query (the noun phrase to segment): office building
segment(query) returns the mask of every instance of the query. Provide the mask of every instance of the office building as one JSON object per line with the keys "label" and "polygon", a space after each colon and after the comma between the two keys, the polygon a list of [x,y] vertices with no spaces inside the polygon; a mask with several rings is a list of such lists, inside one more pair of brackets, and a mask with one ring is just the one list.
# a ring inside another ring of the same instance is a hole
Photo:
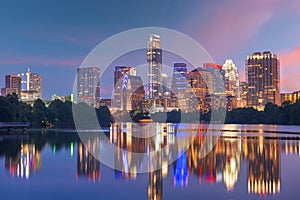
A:
{"label": "office building", "polygon": [[212,88],[212,93],[216,95],[225,95],[225,86],[224,82],[225,78],[225,71],[221,68],[223,68],[222,65],[217,64],[213,63],[204,63],[203,66],[204,70],[210,73],[211,73],[213,82]]}
{"label": "office building", "polygon": [[20,97],[22,86],[22,76],[18,74],[10,74],[5,76],[5,88],[2,88],[1,90],[1,94],[2,96],[6,96],[6,95],[14,93],[18,95],[20,99]]}
{"label": "office building", "polygon": [[90,67],[86,68],[78,68],[77,71],[77,103],[82,102],[87,104],[91,106],[96,106],[96,104],[100,97],[100,69],[97,67]]}
{"label": "office building", "polygon": [[162,52],[160,40],[160,36],[153,34],[150,35],[150,40],[148,41],[147,50],[147,62],[149,63],[148,74],[149,83],[148,96],[149,99],[153,99],[160,98],[162,95]]}
{"label": "office building", "polygon": [[248,56],[246,62],[246,78],[248,82],[247,106],[255,108],[259,110],[263,110],[265,105],[269,102],[275,104],[280,105],[280,66],[279,59],[276,54],[274,54],[269,51],[263,52],[256,52]]}
{"label": "office building", "polygon": [[187,74],[187,81],[188,85],[187,88],[187,92],[189,97],[189,101],[193,102],[189,102],[189,111],[193,111],[197,110],[204,111],[205,105],[204,101],[206,96],[212,93],[213,89],[213,81],[212,74],[204,69],[205,68],[198,68],[192,71]]}
{"label": "office building", "polygon": [[182,110],[187,110],[188,108],[188,104],[187,85],[187,64],[185,63],[174,63],[173,73],[172,82],[172,92],[174,96],[178,99],[179,108]]}
{"label": "office building", "polygon": [[299,102],[300,96],[300,91],[295,91],[291,93],[281,93],[281,103],[289,101],[287,102],[291,103],[292,103],[292,104],[297,102],[298,100]]}
{"label": "office building", "polygon": [[38,99],[42,99],[42,76],[40,74],[36,74],[32,73],[28,68],[28,71],[26,73],[26,91],[32,91],[26,93],[36,93],[38,94],[34,94],[35,98]]}
{"label": "office building", "polygon": [[136,77],[136,72],[135,68],[131,67],[121,66],[117,66],[115,67],[114,76],[114,96],[113,107],[114,107],[120,110],[124,110],[128,111],[134,109],[138,109],[141,107],[141,103],[145,98],[145,92],[143,84],[141,77],[137,76]]}
{"label": "office building", "polygon": [[241,97],[239,85],[239,77],[238,70],[236,66],[231,59],[229,59],[225,61],[225,63],[222,68],[224,71],[225,75],[224,76],[225,80],[225,85],[226,95],[230,95],[235,97],[239,100]]}

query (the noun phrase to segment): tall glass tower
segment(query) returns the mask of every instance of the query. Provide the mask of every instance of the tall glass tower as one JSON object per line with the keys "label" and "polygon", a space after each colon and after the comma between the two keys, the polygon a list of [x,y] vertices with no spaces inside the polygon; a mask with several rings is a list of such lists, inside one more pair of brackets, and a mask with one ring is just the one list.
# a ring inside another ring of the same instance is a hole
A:
{"label": "tall glass tower", "polygon": [[151,34],[150,36],[150,40],[148,41],[147,52],[147,60],[149,64],[148,78],[149,83],[148,96],[149,99],[154,99],[158,98],[162,96],[162,52],[160,40],[160,36],[159,35]]}

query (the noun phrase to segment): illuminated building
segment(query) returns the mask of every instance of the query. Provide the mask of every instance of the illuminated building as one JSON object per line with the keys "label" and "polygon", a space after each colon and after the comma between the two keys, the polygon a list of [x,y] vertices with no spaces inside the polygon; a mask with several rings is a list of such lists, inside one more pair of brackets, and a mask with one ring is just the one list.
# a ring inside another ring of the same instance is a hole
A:
{"label": "illuminated building", "polygon": [[31,72],[30,72],[29,68],[28,71],[26,73],[26,91],[36,91],[37,93],[37,97],[38,99],[42,99],[42,76],[39,74],[35,74]]}
{"label": "illuminated building", "polygon": [[288,101],[288,102],[292,103],[292,104],[297,102],[300,98],[300,91],[296,91],[292,93],[281,93],[281,103]]}
{"label": "illuminated building", "polygon": [[21,100],[26,103],[32,105],[34,104],[35,100],[39,99],[39,95],[37,91],[31,90],[24,90],[22,91],[21,92]]}
{"label": "illuminated building", "polygon": [[122,92],[123,94],[122,88],[123,82],[123,78],[125,74],[130,75],[135,72],[131,67],[121,66],[116,66],[114,72],[114,101],[113,106],[117,108],[123,108],[122,103],[123,99]]}
{"label": "illuminated building", "polygon": [[225,63],[222,68],[224,70],[225,76],[224,74],[225,79],[225,83],[226,95],[234,96],[235,97],[239,100],[241,98],[239,86],[239,78],[238,69],[231,59],[227,60],[226,59]]}
{"label": "illuminated building", "polygon": [[247,82],[240,82],[240,88],[241,96],[241,100],[242,101],[238,102],[238,107],[241,108],[246,107],[247,103],[248,86]]}
{"label": "illuminated building", "polygon": [[232,111],[232,110],[237,108],[238,102],[237,97],[229,95],[227,96],[226,97],[226,106],[228,111]]}
{"label": "illuminated building", "polygon": [[187,64],[185,63],[174,63],[173,73],[172,84],[172,92],[178,100],[179,108],[183,111],[187,111],[188,107],[187,85]]}
{"label": "illuminated building", "polygon": [[72,103],[72,94],[69,96],[61,96],[54,94],[51,96],[51,101],[58,100],[63,101],[61,102],[71,101]]}
{"label": "illuminated building", "polygon": [[154,99],[158,98],[162,96],[162,52],[160,40],[160,36],[153,34],[150,35],[150,40],[148,41],[147,50],[147,60],[149,64],[148,73],[149,88],[148,92],[149,92],[148,98],[150,99]]}
{"label": "illuminated building", "polygon": [[96,67],[90,67],[88,68],[78,68],[77,71],[77,102],[83,102],[91,106],[96,106],[97,101],[100,97],[100,69]]}
{"label": "illuminated building", "polygon": [[1,90],[1,94],[2,96],[6,96],[6,95],[14,93],[18,95],[20,99],[20,97],[22,86],[22,82],[21,84],[22,78],[22,76],[18,74],[10,74],[5,76],[5,88],[2,88]]}
{"label": "illuminated building", "polygon": [[269,102],[280,106],[280,66],[279,59],[276,54],[272,54],[270,51],[266,51],[262,53],[260,52],[256,52],[251,55],[248,55],[246,62],[246,78],[248,82],[248,87],[247,106],[255,108],[259,110],[263,110],[265,105]]}
{"label": "illuminated building", "polygon": [[114,107],[119,109],[128,111],[134,109],[139,109],[141,106],[141,102],[145,97],[145,93],[143,84],[142,80],[140,76],[136,76],[136,72],[135,68],[131,67],[120,66],[116,66],[115,68],[114,75],[114,101],[113,105]]}
{"label": "illuminated building", "polygon": [[189,106],[191,110],[189,111],[193,111],[196,109],[200,110],[204,110],[204,101],[206,96],[212,93],[213,87],[213,79],[211,73],[208,72],[202,68],[197,68],[187,74],[187,81],[188,85],[187,87],[187,91],[190,97],[189,98],[190,101],[194,101],[196,97],[196,103],[190,103],[190,105],[196,105],[196,108],[192,107],[194,106]]}
{"label": "illuminated building", "polygon": [[217,64],[213,63],[204,63],[203,66],[204,70],[210,73],[211,73],[212,77],[212,81],[213,85],[212,86],[213,90],[213,94],[218,95],[225,95],[225,87],[224,83],[225,77],[225,71],[221,68],[223,68],[222,65]]}

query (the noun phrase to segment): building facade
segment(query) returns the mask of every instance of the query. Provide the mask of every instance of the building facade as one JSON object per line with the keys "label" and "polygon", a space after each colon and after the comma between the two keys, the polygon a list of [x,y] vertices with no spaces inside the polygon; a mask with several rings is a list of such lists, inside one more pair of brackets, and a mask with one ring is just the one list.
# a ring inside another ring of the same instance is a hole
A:
{"label": "building facade", "polygon": [[178,101],[179,107],[182,111],[187,111],[188,109],[188,104],[187,85],[187,64],[185,63],[174,63],[173,73],[172,82],[172,92],[175,97],[177,97]]}
{"label": "building facade", "polygon": [[189,96],[189,111],[195,111],[195,109],[202,111],[206,110],[205,109],[205,97],[213,92],[213,78],[211,73],[207,71],[202,68],[197,68],[187,74],[187,81],[188,85],[187,88],[187,92]]}
{"label": "building facade", "polygon": [[297,102],[298,100],[299,102],[300,96],[300,91],[295,91],[292,93],[281,93],[281,103],[285,102],[289,101],[288,102],[292,103],[292,104]]}
{"label": "building facade", "polygon": [[148,41],[147,50],[147,61],[149,65],[148,70],[148,79],[149,83],[148,96],[149,99],[153,99],[160,98],[162,95],[162,52],[160,40],[160,36],[153,34],[150,35],[150,40]]}
{"label": "building facade", "polygon": [[16,93],[20,99],[20,97],[22,88],[22,76],[18,74],[10,74],[5,76],[5,88],[2,88],[1,91],[1,95],[4,96],[8,95],[9,94]]}
{"label": "building facade", "polygon": [[91,106],[96,106],[96,104],[100,97],[100,69],[97,67],[90,67],[86,68],[78,68],[77,71],[77,103],[82,102],[87,104]]}
{"label": "building facade", "polygon": [[145,99],[145,92],[143,84],[141,77],[137,76],[136,77],[136,72],[135,68],[131,67],[121,66],[117,66],[115,67],[114,76],[114,96],[113,107],[114,107],[120,110],[124,110],[128,111],[133,109],[137,109],[141,108],[141,101]]}
{"label": "building facade", "polygon": [[248,84],[247,106],[255,108],[259,110],[263,110],[266,103],[270,102],[274,104],[280,105],[280,66],[279,59],[276,54],[274,54],[268,51],[263,52],[256,52],[248,56],[246,62],[246,77]]}
{"label": "building facade", "polygon": [[234,96],[238,99],[242,98],[241,97],[239,85],[239,76],[238,69],[231,59],[229,59],[225,61],[225,63],[222,68],[223,69],[225,74],[224,76],[225,80],[224,79],[225,83],[226,95],[229,95]]}
{"label": "building facade", "polygon": [[40,74],[36,74],[32,73],[28,68],[28,71],[26,73],[26,91],[32,91],[26,93],[37,93],[33,96],[36,96],[37,99],[42,99],[42,76]]}

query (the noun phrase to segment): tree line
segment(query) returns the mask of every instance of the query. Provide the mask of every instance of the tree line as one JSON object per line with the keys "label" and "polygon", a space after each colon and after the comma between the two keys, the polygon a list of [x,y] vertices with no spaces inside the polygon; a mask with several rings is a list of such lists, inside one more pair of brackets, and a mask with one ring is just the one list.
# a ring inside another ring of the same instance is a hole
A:
{"label": "tree line", "polygon": [[[95,120],[99,123],[101,127],[109,127],[115,121],[132,121],[137,122],[145,117],[145,113],[143,111],[137,110],[124,114],[125,113],[116,114],[114,119],[107,106],[101,106],[98,108],[91,107],[84,103],[75,104],[69,101],[54,100],[50,102],[49,106],[46,106],[44,102],[40,99],[36,100],[32,106],[18,100],[17,94],[10,94],[5,97],[0,97],[0,122],[30,122],[32,128],[45,128],[47,127],[54,128],[75,129],[74,116],[76,117],[75,121],[80,121],[81,128],[85,129],[94,128]],[[222,110],[213,111],[218,115],[222,116],[226,112],[225,123],[230,124],[267,124],[290,125],[300,125],[300,101],[293,104],[289,102],[285,102],[280,106],[271,103],[267,103],[263,111],[259,111],[251,107],[235,109],[229,112]],[[185,123],[193,122],[191,123],[200,122],[209,123],[211,119],[211,112],[200,114],[199,112],[187,113],[183,113],[179,111],[172,111],[167,113],[155,113],[150,115],[151,119],[156,122]],[[76,115],[72,116],[75,111]]]}
{"label": "tree line", "polygon": [[[109,110],[106,106],[101,106],[98,108],[91,107],[84,103],[75,104],[69,101],[53,100],[47,107],[42,100],[39,99],[34,102],[33,106],[27,104],[18,100],[17,94],[10,94],[5,97],[0,96],[0,122],[30,122],[32,128],[44,128],[48,127],[51,128],[76,129],[73,116],[73,110],[78,111],[79,109],[83,116],[89,111],[96,113],[97,119],[101,127],[109,127],[113,120],[112,116]],[[86,118],[82,118],[84,119],[79,120],[86,120]]]}

